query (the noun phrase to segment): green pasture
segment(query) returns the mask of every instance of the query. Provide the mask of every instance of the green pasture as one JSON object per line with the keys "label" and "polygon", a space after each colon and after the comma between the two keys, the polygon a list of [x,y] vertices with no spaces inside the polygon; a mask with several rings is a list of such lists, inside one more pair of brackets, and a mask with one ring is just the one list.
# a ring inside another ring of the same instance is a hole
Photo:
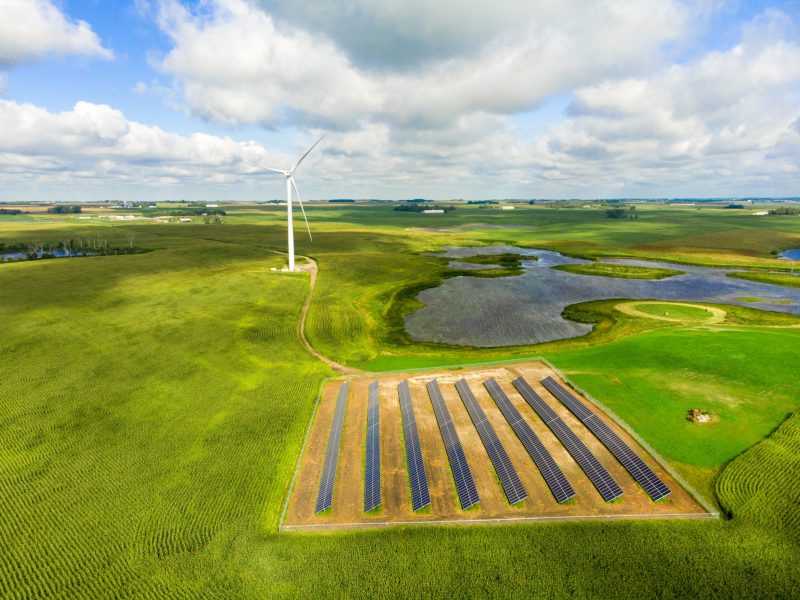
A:
{"label": "green pasture", "polygon": [[[0,241],[12,242],[100,236],[121,245],[133,234],[136,246],[154,251],[136,255],[59,259],[0,265],[0,351],[5,372],[0,382],[0,597],[66,598],[465,597],[792,597],[800,586],[795,432],[798,401],[793,373],[800,346],[800,334],[794,317],[729,306],[726,323],[710,328],[620,316],[609,301],[569,307],[571,316],[597,324],[595,333],[581,340],[492,351],[406,343],[397,322],[415,303],[409,287],[436,285],[447,272],[446,260],[425,255],[446,246],[500,243],[552,248],[581,255],[632,255],[756,268],[779,263],[770,252],[797,244],[796,226],[786,218],[757,218],[718,209],[641,207],[638,221],[607,221],[600,210],[526,207],[504,212],[462,207],[444,215],[411,215],[383,206],[311,207],[314,243],[297,233],[298,251],[317,259],[320,271],[307,323],[307,336],[318,350],[337,360],[374,369],[425,367],[544,355],[575,382],[614,411],[702,492],[716,497],[731,519],[692,521],[636,521],[464,527],[400,527],[387,530],[315,535],[277,533],[277,523],[320,383],[333,372],[306,352],[295,335],[309,278],[270,271],[284,265],[285,230],[282,208],[252,205],[228,209],[225,225],[126,223],[31,215],[28,221],[0,217]],[[461,229],[441,233],[423,229],[476,223],[526,225],[525,229]],[[713,425],[697,426],[684,419],[690,408],[706,408],[720,417]]]}
{"label": "green pasture", "polygon": [[[707,490],[710,482],[705,480],[723,465],[767,435],[791,413],[800,409],[793,369],[787,366],[800,361],[800,329],[780,329],[754,328],[721,330],[688,329],[679,327],[654,330],[593,347],[546,354],[572,381],[590,393],[617,414],[687,478]],[[709,410],[719,419],[714,422],[702,425],[689,422],[685,416],[692,408]]]}

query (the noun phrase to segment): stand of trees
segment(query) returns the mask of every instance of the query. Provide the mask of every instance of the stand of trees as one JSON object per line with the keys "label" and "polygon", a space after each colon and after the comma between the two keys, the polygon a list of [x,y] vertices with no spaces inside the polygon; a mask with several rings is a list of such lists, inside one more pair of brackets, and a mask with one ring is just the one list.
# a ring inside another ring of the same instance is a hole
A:
{"label": "stand of trees", "polygon": [[15,260],[37,260],[64,257],[98,256],[132,254],[148,252],[149,250],[134,246],[134,235],[129,234],[126,246],[111,245],[105,238],[98,237],[94,238],[68,239],[44,242],[40,241],[7,243],[0,242],[0,254],[17,254],[24,253],[26,257]]}
{"label": "stand of trees", "polygon": [[406,203],[394,207],[393,211],[409,212],[420,213],[426,210],[443,210],[445,213],[456,209],[454,206],[435,205],[413,204]]}
{"label": "stand of trees", "polygon": [[212,216],[216,215],[223,216],[227,213],[222,209],[200,209],[188,208],[186,209],[164,210],[146,210],[141,213],[145,217],[174,216]]}
{"label": "stand of trees", "polygon": [[47,208],[47,213],[58,214],[74,214],[81,213],[81,206],[75,205],[58,205]]}
{"label": "stand of trees", "polygon": [[638,214],[637,210],[635,206],[630,206],[627,210],[623,208],[613,208],[606,210],[606,217],[610,219],[638,219]]}

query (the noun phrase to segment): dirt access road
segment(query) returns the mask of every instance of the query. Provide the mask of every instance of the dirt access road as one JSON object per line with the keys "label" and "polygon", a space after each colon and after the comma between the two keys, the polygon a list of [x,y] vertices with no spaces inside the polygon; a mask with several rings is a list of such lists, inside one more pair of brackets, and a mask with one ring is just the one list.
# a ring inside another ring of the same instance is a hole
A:
{"label": "dirt access road", "polygon": [[[296,258],[304,259],[307,264],[300,264],[296,265],[296,272],[309,272],[309,284],[308,291],[301,312],[301,316],[298,323],[297,332],[298,338],[309,353],[325,363],[337,372],[344,374],[356,374],[363,373],[363,371],[355,368],[346,366],[336,362],[317,351],[311,344],[307,338],[305,332],[305,325],[309,308],[312,300],[318,271],[318,267],[316,261],[306,256],[296,255]],[[284,252],[272,250],[274,253],[286,256],[288,255]]]}

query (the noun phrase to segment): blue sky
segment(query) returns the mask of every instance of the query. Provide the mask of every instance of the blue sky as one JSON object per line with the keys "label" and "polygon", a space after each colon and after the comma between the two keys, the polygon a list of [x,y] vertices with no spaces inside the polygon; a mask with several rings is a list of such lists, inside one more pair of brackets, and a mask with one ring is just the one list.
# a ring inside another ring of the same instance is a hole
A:
{"label": "blue sky", "polygon": [[174,0],[3,0],[0,4],[0,200],[142,198],[263,199],[281,196],[283,185],[258,167],[287,165],[323,132],[329,135],[296,177],[303,193],[310,198],[351,197],[403,198],[745,196],[800,195],[800,2],[687,2],[655,0],[598,3],[495,0],[490,9],[469,1],[320,0],[312,5],[288,0],[205,0],[191,3]]}

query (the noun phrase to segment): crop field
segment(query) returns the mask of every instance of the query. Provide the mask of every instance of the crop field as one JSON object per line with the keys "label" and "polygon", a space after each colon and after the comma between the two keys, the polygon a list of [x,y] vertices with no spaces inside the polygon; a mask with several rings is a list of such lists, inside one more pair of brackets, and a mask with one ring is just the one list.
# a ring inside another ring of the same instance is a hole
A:
{"label": "crop field", "polygon": [[800,539],[800,480],[800,415],[794,414],[770,436],[747,451],[733,462],[720,476],[717,483],[717,492],[721,503],[730,516],[746,519],[782,533],[792,539]]}
{"label": "crop field", "polygon": [[[304,331],[316,350],[356,369],[379,371],[543,357],[627,424],[680,475],[725,513],[722,519],[667,519],[391,528],[318,534],[279,532],[280,518],[321,383],[337,373],[308,353],[297,337],[301,308],[308,293],[308,275],[272,272],[284,264],[285,214],[281,207],[225,205],[225,225],[120,223],[36,213],[0,218],[0,240],[8,244],[101,236],[113,245],[134,244],[150,252],[135,255],[68,258],[0,265],[0,347],[4,370],[0,383],[0,598],[123,598],[464,597],[607,597],[610,589],[624,597],[793,597],[800,588],[796,449],[798,400],[794,365],[800,360],[800,330],[795,316],[726,305],[723,323],[674,322],[623,314],[614,308],[621,299],[572,305],[565,313],[595,326],[590,336],[536,345],[481,349],[409,341],[402,328],[403,317],[418,306],[417,291],[440,284],[448,270],[445,260],[428,254],[449,245],[507,245],[549,249],[586,257],[624,256],[692,264],[789,271],[800,264],[775,259],[773,251],[800,245],[796,219],[757,217],[711,208],[640,207],[638,221],[610,222],[599,211],[534,207],[502,212],[461,207],[444,215],[410,215],[382,206],[310,207],[314,243],[298,236],[298,251],[315,259],[320,269]],[[715,412],[716,421],[703,426],[686,421],[686,411],[697,408]]]}
{"label": "crop field", "polygon": [[[350,392],[332,510],[319,515],[313,513],[338,390],[344,379],[331,380],[323,388],[308,442],[293,487],[282,529],[288,530],[377,525],[402,522],[534,520],[592,518],[708,516],[702,507],[618,425],[606,417],[605,422],[646,460],[673,492],[665,499],[654,503],[603,445],[572,414],[541,386],[540,380],[558,376],[541,361],[479,368],[387,374],[350,379]],[[526,379],[588,447],[623,490],[624,495],[615,502],[604,502],[584,472],[536,414],[514,390],[510,381],[521,376]],[[501,386],[561,468],[578,495],[570,501],[560,504],[556,501],[532,459],[483,386],[488,378],[494,378]],[[480,505],[469,510],[460,509],[445,449],[424,384],[437,379],[463,447],[480,497]],[[453,385],[462,377],[466,380],[512,461],[528,494],[523,502],[510,505],[473,423]],[[396,386],[403,380],[409,381],[429,485],[432,505],[429,510],[413,512]],[[363,508],[365,437],[367,387],[373,381],[379,382],[381,393],[381,449],[383,481],[381,511],[365,514]]]}

